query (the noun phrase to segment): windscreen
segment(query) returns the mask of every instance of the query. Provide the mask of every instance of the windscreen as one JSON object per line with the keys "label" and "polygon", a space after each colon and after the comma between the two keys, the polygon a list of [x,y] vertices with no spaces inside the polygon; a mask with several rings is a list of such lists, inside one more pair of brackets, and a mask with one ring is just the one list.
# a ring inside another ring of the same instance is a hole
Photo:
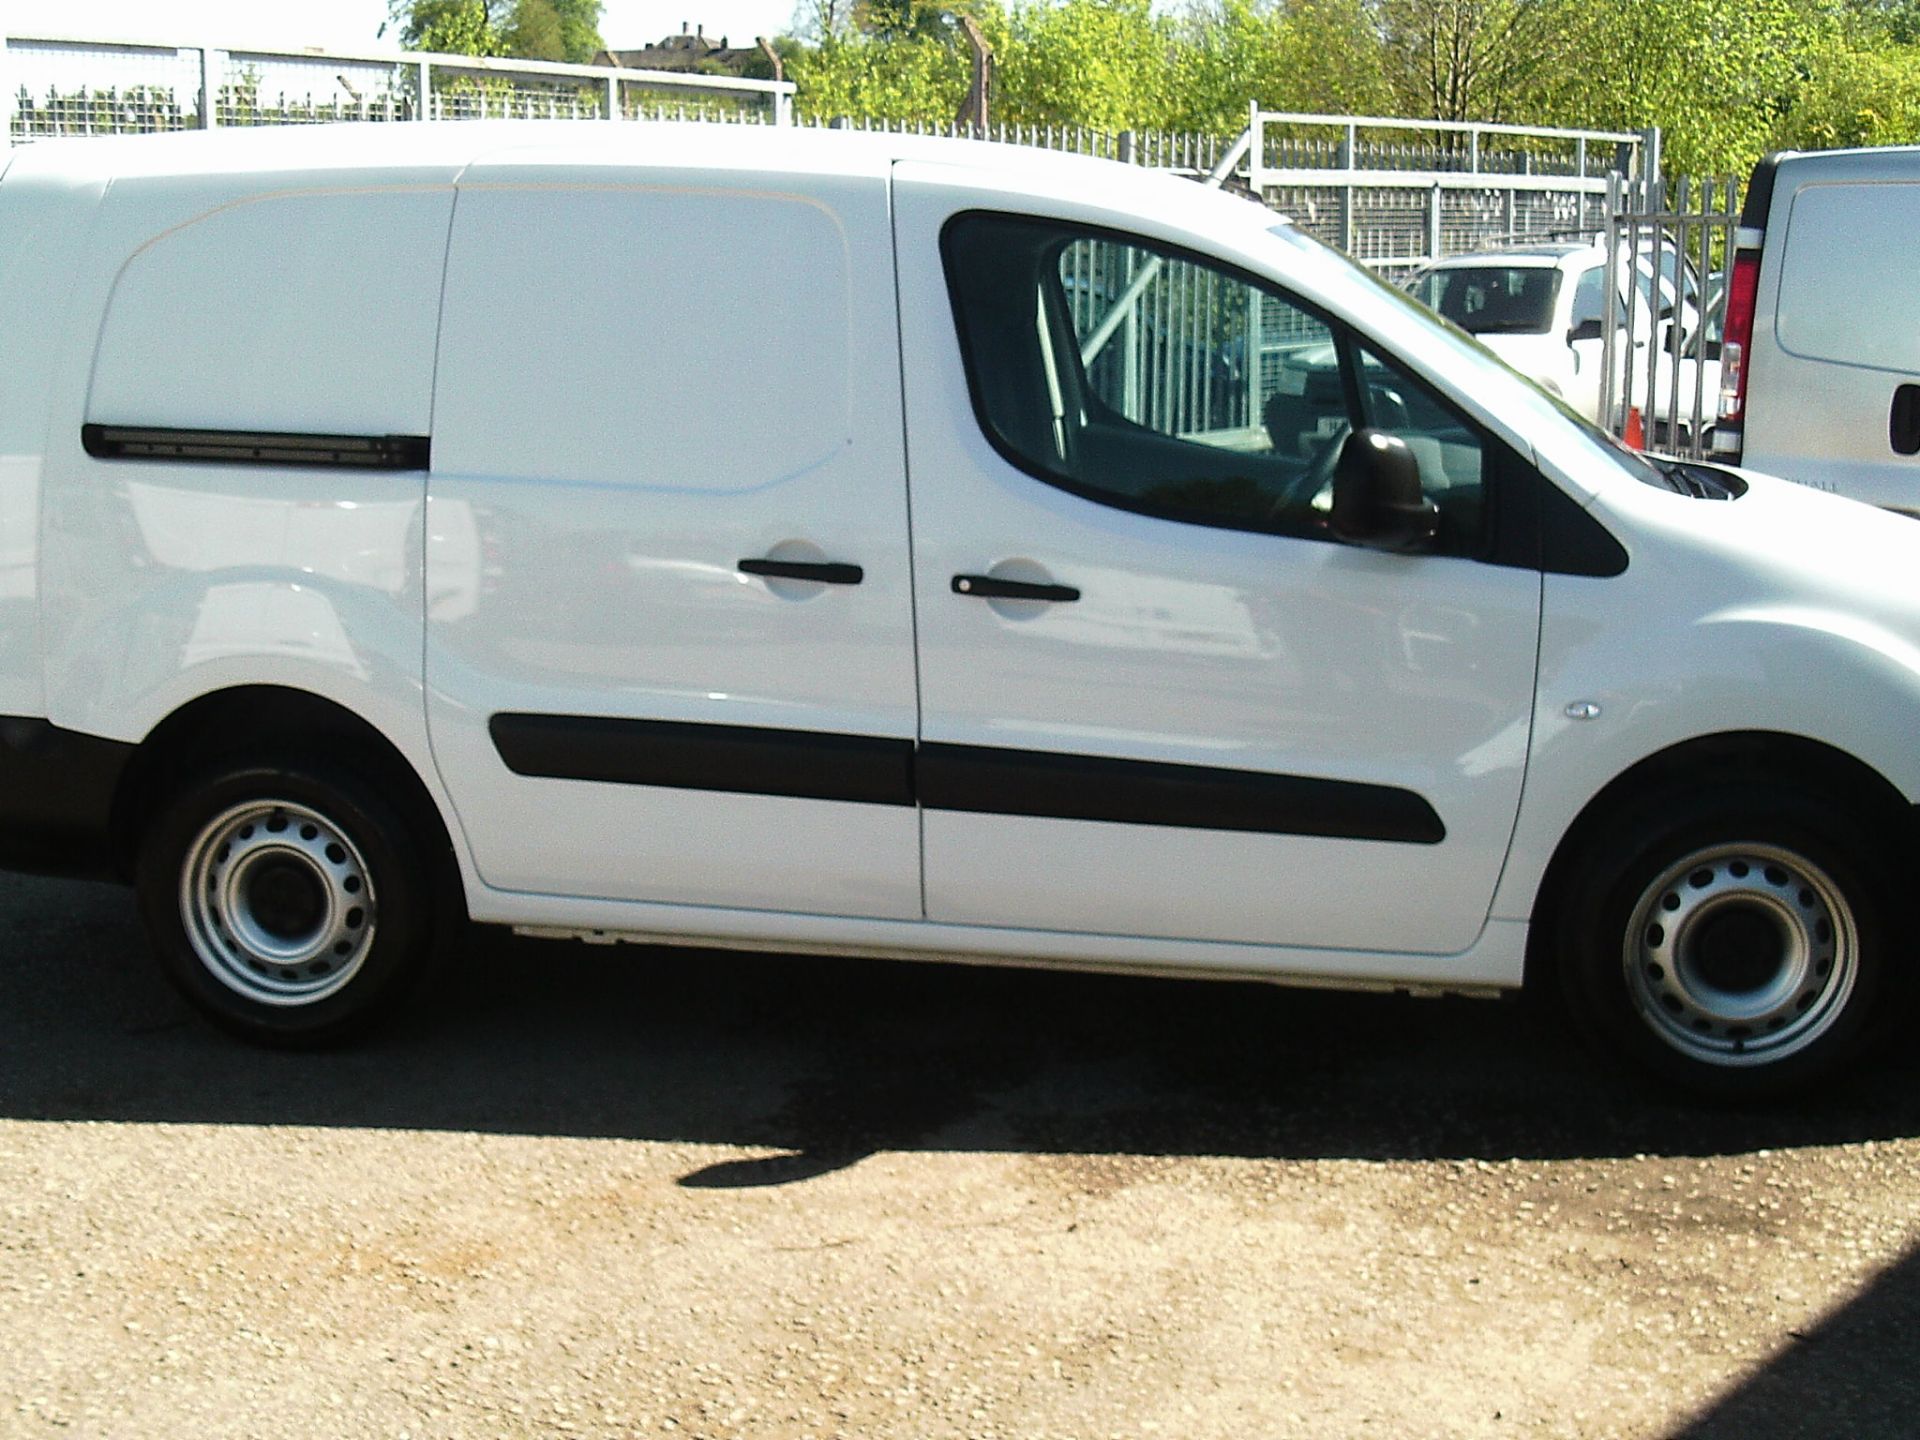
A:
{"label": "windscreen", "polygon": [[1559,269],[1545,266],[1521,267],[1491,265],[1430,270],[1416,282],[1414,294],[1427,306],[1472,334],[1546,333],[1550,328],[1560,277]]}

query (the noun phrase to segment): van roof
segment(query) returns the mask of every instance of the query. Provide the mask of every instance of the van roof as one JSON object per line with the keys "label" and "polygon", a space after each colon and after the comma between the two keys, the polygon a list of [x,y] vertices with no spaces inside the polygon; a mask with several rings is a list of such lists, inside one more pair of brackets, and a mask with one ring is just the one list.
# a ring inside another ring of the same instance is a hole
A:
{"label": "van roof", "polygon": [[1591,242],[1557,242],[1536,245],[1495,248],[1460,253],[1434,262],[1430,268],[1467,268],[1497,266],[1514,268],[1551,267],[1572,256],[1581,256],[1594,253],[1597,247]]}
{"label": "van roof", "polygon": [[1146,167],[1027,146],[942,137],[684,121],[505,120],[327,124],[314,126],[234,127],[159,135],[57,138],[16,147],[0,186],[11,190],[16,180],[100,193],[123,181],[195,184],[217,176],[245,190],[372,184],[446,186],[480,166],[497,180],[510,171],[542,172],[550,184],[556,172],[658,167],[698,172],[883,180],[897,161],[951,167],[978,188],[1073,201],[1126,215],[1173,217],[1184,230],[1237,243],[1252,230],[1269,230],[1291,223],[1259,202]]}
{"label": "van roof", "polygon": [[655,164],[721,169],[792,169],[812,174],[881,175],[897,160],[912,160],[1031,173],[1036,170],[1114,182],[1127,173],[1146,179],[1153,173],[1105,160],[1017,145],[938,137],[767,126],[671,121],[586,122],[573,120],[508,120],[325,124],[312,126],[232,127],[152,135],[50,139],[15,148],[13,169],[22,174],[54,174],[73,181],[258,173],[461,171],[480,162],[633,166]]}

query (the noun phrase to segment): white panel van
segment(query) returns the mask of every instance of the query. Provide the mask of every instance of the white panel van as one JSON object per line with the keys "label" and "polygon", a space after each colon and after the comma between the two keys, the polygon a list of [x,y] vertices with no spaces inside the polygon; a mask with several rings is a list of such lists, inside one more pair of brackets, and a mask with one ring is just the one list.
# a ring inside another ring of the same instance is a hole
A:
{"label": "white panel van", "polygon": [[48,143],[13,152],[0,196],[0,864],[131,881],[166,972],[216,1022],[269,1043],[337,1039],[392,1009],[471,920],[528,933],[1487,994],[1537,983],[1562,996],[1577,1024],[1671,1083],[1719,1093],[1784,1093],[1829,1073],[1894,1024],[1913,978],[1898,899],[1920,797],[1920,604],[1903,521],[1763,476],[1632,455],[1406,299],[1255,204],[1125,166],[971,143],[719,127],[462,124],[331,128]]}
{"label": "white panel van", "polygon": [[1747,189],[1731,274],[1715,455],[1818,488],[1920,516],[1920,314],[1915,305],[1914,238],[1920,231],[1920,147],[1771,154],[1756,167]]}

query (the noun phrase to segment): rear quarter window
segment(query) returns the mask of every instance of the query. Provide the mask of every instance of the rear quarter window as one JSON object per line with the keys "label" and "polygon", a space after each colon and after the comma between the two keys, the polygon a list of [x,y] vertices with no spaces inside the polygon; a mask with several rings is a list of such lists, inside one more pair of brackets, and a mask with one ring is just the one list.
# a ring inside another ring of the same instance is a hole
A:
{"label": "rear quarter window", "polygon": [[1811,184],[1798,191],[1791,203],[1781,264],[1775,327],[1780,347],[1802,358],[1911,373],[1920,372],[1920,329],[1910,318],[1914,284],[1913,237],[1920,234],[1920,185],[1898,182]]}
{"label": "rear quarter window", "polygon": [[1473,334],[1543,333],[1550,329],[1560,281],[1559,270],[1549,267],[1488,265],[1437,269],[1422,277],[1417,292],[1422,301],[1442,316]]}

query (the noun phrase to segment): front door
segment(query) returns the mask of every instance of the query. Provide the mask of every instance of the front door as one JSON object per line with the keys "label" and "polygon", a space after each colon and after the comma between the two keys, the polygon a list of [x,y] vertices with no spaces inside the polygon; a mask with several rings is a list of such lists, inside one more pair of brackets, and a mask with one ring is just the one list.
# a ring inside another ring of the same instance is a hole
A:
{"label": "front door", "polygon": [[[1216,941],[1446,953],[1468,948],[1482,929],[1512,831],[1528,747],[1541,576],[1482,561],[1495,443],[1377,345],[1301,298],[1182,248],[1077,220],[1005,213],[1007,203],[952,169],[896,166],[895,226],[907,370],[909,461],[923,718],[919,770],[929,920]],[[1395,555],[1334,542],[1326,530],[1332,465],[1348,432],[1361,424],[1405,437],[1444,518],[1433,553]]]}

